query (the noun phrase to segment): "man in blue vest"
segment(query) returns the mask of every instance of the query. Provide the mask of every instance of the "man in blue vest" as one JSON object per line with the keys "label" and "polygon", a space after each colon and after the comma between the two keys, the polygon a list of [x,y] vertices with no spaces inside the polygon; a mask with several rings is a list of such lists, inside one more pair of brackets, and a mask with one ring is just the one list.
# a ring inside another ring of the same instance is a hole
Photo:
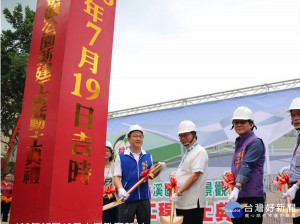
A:
{"label": "man in blue vest", "polygon": [[[284,172],[285,170],[289,170],[291,187],[286,193],[283,193],[283,199],[290,195],[290,197],[292,201],[295,205],[295,207],[300,207],[300,189],[299,191],[300,183],[300,152],[299,148],[300,142],[300,97],[298,97],[293,100],[289,108],[286,112],[290,113],[291,117],[291,123],[297,131],[298,133],[297,141],[292,158],[290,166],[285,167],[281,169],[280,173]],[[293,224],[300,223],[300,217],[293,218]]]}
{"label": "man in blue vest", "polygon": [[[136,214],[138,224],[139,223],[150,224],[151,218],[151,208],[150,201],[151,195],[148,180],[142,184],[135,190],[130,194],[126,192],[133,187],[138,181],[142,172],[152,167],[153,165],[152,158],[151,154],[143,150],[142,148],[144,136],[144,132],[141,126],[137,125],[131,125],[128,130],[127,137],[130,144],[130,148],[125,150],[125,151],[117,156],[115,163],[114,177],[116,188],[117,186],[119,197],[124,197],[126,202],[119,206],[119,223],[133,223]],[[165,163],[161,163],[162,166],[159,172],[157,172],[153,175],[157,176],[162,169],[166,167]]]}
{"label": "man in blue vest", "polygon": [[263,179],[265,155],[265,147],[263,141],[254,134],[253,130],[255,127],[252,111],[246,107],[238,107],[233,114],[232,121],[234,130],[240,136],[236,139],[235,146],[235,152],[232,161],[231,170],[234,175],[235,181],[235,186],[228,199],[242,203],[247,203],[247,213],[243,208],[243,216],[240,218],[233,218],[232,220],[233,224],[253,223],[258,224],[263,223],[264,201]]}

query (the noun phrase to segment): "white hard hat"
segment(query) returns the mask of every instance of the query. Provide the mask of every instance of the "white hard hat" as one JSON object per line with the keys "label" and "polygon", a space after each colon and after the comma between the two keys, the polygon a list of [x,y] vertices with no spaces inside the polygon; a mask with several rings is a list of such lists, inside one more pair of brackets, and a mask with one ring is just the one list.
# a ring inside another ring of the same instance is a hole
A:
{"label": "white hard hat", "polygon": [[196,131],[196,126],[193,122],[189,120],[184,120],[186,121],[182,121],[180,124],[179,123],[178,130],[177,134],[186,133],[192,132],[192,131],[196,132],[197,130]]}
{"label": "white hard hat", "polygon": [[289,109],[288,109],[284,112],[290,112],[292,110],[300,110],[300,97],[293,99],[292,103],[290,105]]}
{"label": "white hard hat", "polygon": [[137,124],[133,125],[131,125],[128,130],[127,135],[128,136],[131,132],[135,131],[139,131],[143,133],[144,133],[144,132],[141,126]]}
{"label": "white hard hat", "polygon": [[252,120],[253,122],[253,114],[251,110],[247,107],[241,106],[242,107],[238,107],[234,112],[233,115],[232,120]]}
{"label": "white hard hat", "polygon": [[113,148],[111,143],[108,141],[106,141],[106,147],[110,149],[112,155],[113,153],[114,155],[114,148]]}
{"label": "white hard hat", "polygon": [[111,152],[111,158],[110,156],[109,161],[112,161],[114,157],[114,150],[112,144],[108,141],[106,141],[106,148],[109,148]]}
{"label": "white hard hat", "polygon": [[112,144],[108,141],[106,141],[106,147],[111,148],[109,149],[113,149]]}

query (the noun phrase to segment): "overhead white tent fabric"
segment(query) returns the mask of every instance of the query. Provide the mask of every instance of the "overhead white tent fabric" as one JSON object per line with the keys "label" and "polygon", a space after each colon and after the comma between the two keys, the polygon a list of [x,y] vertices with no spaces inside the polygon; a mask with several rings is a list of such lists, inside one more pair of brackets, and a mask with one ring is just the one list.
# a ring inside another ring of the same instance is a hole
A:
{"label": "overhead white tent fabric", "polygon": [[[289,106],[293,99],[300,96],[300,88],[296,88],[271,93],[217,101],[179,108],[134,115],[126,117],[113,119],[108,120],[108,127],[107,131],[108,139],[114,142],[114,138],[127,131],[128,125],[135,124],[139,124],[147,131],[161,137],[172,141],[178,143],[177,127],[182,120],[191,120],[197,125],[197,134],[199,143],[205,147],[211,147],[219,145],[225,142],[234,142],[237,136],[234,130],[230,130],[232,126],[231,122],[231,118],[234,111],[238,106],[245,106],[250,108],[254,114],[254,120],[257,127],[256,134],[264,140],[266,147],[271,143],[287,133],[293,129],[293,127],[290,122],[290,115],[284,112]],[[269,174],[270,169],[269,160],[267,151],[267,169]],[[159,147],[158,142],[153,142],[153,148]],[[152,149],[150,145],[147,150]]]}

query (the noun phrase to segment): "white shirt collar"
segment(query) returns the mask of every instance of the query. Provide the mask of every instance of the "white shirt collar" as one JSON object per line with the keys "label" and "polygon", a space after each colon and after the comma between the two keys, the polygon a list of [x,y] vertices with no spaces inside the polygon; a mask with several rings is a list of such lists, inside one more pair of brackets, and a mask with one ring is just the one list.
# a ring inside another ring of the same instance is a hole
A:
{"label": "white shirt collar", "polygon": [[[124,151],[124,155],[130,155],[130,151],[131,152],[130,148],[128,148]],[[146,154],[146,151],[142,149],[141,148],[141,152],[142,154]]]}

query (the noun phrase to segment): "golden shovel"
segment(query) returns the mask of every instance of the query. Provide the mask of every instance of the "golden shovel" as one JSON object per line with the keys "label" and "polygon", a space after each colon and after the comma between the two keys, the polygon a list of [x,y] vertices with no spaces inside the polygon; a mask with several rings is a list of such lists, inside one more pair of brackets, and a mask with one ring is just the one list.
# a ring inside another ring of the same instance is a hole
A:
{"label": "golden shovel", "polygon": [[[122,197],[117,201],[113,202],[103,206],[103,211],[107,210],[122,204],[125,202],[124,197]],[[130,194],[148,178],[146,175],[145,177],[142,178],[126,193]],[[155,165],[151,170],[150,173],[152,173],[152,174],[161,168],[162,165],[160,164]]]}
{"label": "golden shovel", "polygon": [[[276,212],[279,214],[281,214],[285,216],[285,217],[294,218],[299,217],[300,215],[300,208],[292,208],[291,205],[291,201],[290,196],[287,196],[286,199],[287,204],[287,208],[282,208],[276,207]],[[288,185],[286,182],[284,185],[284,192],[286,193],[288,189]]]}
{"label": "golden shovel", "polygon": [[[174,216],[174,209],[175,201],[172,200],[171,203],[171,212],[170,216],[160,216],[160,220],[161,224],[181,224],[183,222],[183,218],[185,217],[181,216]],[[172,187],[171,194],[172,196],[175,192],[175,187]]]}
{"label": "golden shovel", "polygon": [[[245,208],[247,204],[245,203],[241,203],[240,205],[242,210],[243,209]],[[227,180],[227,178],[225,174],[223,174],[227,172],[226,170],[222,175],[223,179],[226,180]],[[232,190],[229,186],[228,190],[228,194],[230,195],[232,191]],[[221,206],[219,207],[221,210],[225,210],[225,206]],[[233,199],[230,200],[233,201]]]}
{"label": "golden shovel", "polygon": [[[245,203],[241,203],[240,205],[242,210],[243,209],[245,208],[247,204]],[[230,195],[232,191],[232,190],[230,187],[228,190],[228,194]],[[221,206],[219,207],[221,210],[225,210],[225,206]],[[233,199],[230,200],[233,201]]]}

